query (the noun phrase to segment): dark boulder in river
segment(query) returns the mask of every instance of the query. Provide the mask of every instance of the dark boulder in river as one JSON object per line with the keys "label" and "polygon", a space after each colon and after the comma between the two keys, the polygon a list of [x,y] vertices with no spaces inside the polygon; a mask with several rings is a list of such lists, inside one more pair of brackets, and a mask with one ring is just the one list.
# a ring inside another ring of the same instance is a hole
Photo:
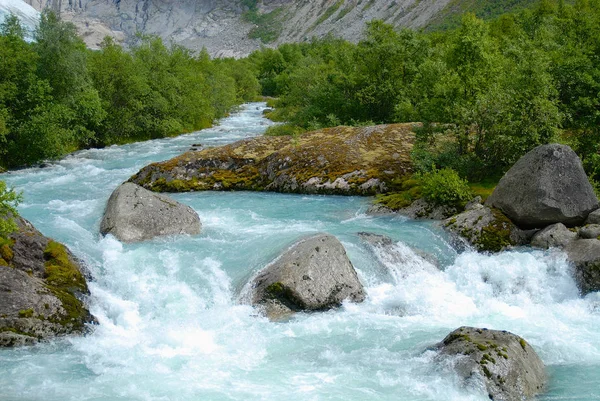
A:
{"label": "dark boulder in river", "polygon": [[550,144],[537,147],[519,159],[511,169],[505,174],[492,194],[486,201],[487,205],[498,208],[516,224],[523,228],[542,228],[555,223],[562,223],[567,226],[573,226],[582,224],[591,212],[598,208],[598,200],[586,175],[579,158],[570,147],[558,144]]}
{"label": "dark boulder in river", "polygon": [[227,145],[194,152],[190,151],[168,161],[150,164],[138,172],[130,181],[156,192],[176,192],[214,190],[245,190],[296,193],[313,193],[347,195],[372,195],[388,191],[394,180],[401,176],[412,173],[412,163],[410,155],[415,139],[414,124],[391,124],[367,127],[343,127],[328,128],[303,134],[298,137],[286,136],[261,136],[243,140]]}
{"label": "dark boulder in river", "polygon": [[574,273],[576,282],[584,295],[590,292],[600,291],[600,240],[596,239],[579,239],[569,243],[564,249],[567,254],[569,259],[574,265],[575,269]]}
{"label": "dark boulder in river", "polygon": [[100,229],[102,235],[111,234],[121,241],[126,242],[137,242],[151,239],[158,236],[180,234],[196,235],[201,231],[201,223],[198,215],[191,207],[182,204],[165,195],[154,193],[132,183],[124,183],[114,191],[108,201]]}
{"label": "dark boulder in river", "polygon": [[339,306],[344,300],[348,299],[354,302],[362,302],[366,295],[354,268],[347,256],[343,245],[333,236],[326,234],[319,234],[298,241],[258,274],[251,284],[252,288],[251,299],[252,304],[263,308],[265,313],[270,319],[274,320],[299,311],[313,311],[324,310]]}
{"label": "dark boulder in river", "polygon": [[482,381],[488,393],[489,399],[497,401],[520,401],[533,398],[537,394],[543,391],[547,381],[544,365],[532,347],[522,338],[509,332],[474,328],[470,327],[461,327],[448,335],[438,346],[441,358],[449,357],[456,357],[454,368],[459,375],[469,384],[477,385],[471,381]]}
{"label": "dark boulder in river", "polygon": [[66,334],[79,334],[85,332],[85,323],[94,321],[82,300],[88,292],[86,281],[82,272],[82,265],[65,246],[44,236],[29,222],[21,217],[16,217],[18,230],[10,235],[8,242],[0,246],[0,346],[20,346]]}

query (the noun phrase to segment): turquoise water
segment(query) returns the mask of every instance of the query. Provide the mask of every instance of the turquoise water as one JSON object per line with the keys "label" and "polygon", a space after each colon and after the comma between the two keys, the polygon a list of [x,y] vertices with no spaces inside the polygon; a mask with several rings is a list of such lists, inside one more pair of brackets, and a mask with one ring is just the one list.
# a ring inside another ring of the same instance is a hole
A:
{"label": "turquoise water", "polygon": [[[164,238],[141,244],[122,244],[111,237],[103,238],[97,233],[106,199],[117,186],[149,162],[171,158],[195,144],[217,145],[260,134],[270,122],[261,118],[262,103],[249,104],[214,128],[176,138],[79,152],[45,168],[27,169],[0,176],[25,194],[19,211],[45,234],[63,242],[88,265],[92,273],[90,309],[100,322],[88,336],[68,338],[31,347],[0,351],[0,400],[402,400],[487,400],[487,396],[478,388],[464,388],[448,368],[434,364],[432,346],[461,324],[513,331],[527,339],[547,364],[550,377],[549,391],[540,400],[600,400],[600,294],[579,297],[563,253],[524,250],[491,256],[469,252],[457,253],[435,223],[410,221],[400,217],[373,217],[365,215],[370,198],[310,196],[239,192],[178,194],[173,197],[193,207],[204,222],[201,235]],[[315,314],[299,314],[289,322],[271,323],[238,300],[247,280],[300,236],[323,231],[335,234],[344,244],[369,296],[363,304],[346,304],[338,310]],[[359,240],[358,232],[385,234],[397,241],[392,249],[371,248]],[[439,268],[417,256],[414,249],[430,254],[438,261]]]}

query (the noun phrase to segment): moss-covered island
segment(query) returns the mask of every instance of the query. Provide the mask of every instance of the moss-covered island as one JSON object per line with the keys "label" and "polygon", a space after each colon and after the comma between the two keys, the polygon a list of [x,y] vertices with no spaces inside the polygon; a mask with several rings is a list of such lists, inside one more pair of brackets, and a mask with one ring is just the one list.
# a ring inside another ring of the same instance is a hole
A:
{"label": "moss-covered island", "polygon": [[348,127],[344,126],[313,131],[300,136],[260,137],[243,140],[224,146],[189,152],[164,162],[149,164],[129,180],[156,192],[178,192],[212,190],[247,190],[301,193],[312,193],[350,195],[371,195],[387,192],[395,179],[413,173],[410,155],[415,139],[414,129],[417,124],[391,124],[366,127]]}

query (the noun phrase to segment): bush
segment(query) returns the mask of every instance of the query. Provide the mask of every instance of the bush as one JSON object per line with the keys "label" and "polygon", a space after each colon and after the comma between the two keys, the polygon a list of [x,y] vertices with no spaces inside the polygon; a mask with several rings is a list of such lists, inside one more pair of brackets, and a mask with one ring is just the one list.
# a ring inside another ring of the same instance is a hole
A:
{"label": "bush", "polygon": [[12,217],[18,215],[16,207],[21,200],[21,194],[14,191],[14,189],[8,189],[4,181],[0,181],[0,239],[5,239],[13,232],[17,230],[17,226]]}
{"label": "bush", "polygon": [[472,197],[471,191],[466,180],[460,178],[457,172],[449,168],[445,168],[438,170],[434,170],[421,176],[422,188],[423,197],[428,201],[438,205],[442,205],[458,207],[463,207]]}

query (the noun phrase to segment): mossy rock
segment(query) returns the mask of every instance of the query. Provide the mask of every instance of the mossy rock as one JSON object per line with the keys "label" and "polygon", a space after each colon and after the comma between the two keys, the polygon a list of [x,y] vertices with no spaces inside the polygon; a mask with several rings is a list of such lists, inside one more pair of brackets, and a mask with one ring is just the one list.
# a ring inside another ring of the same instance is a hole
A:
{"label": "mossy rock", "polygon": [[[20,229],[11,235],[10,253],[4,248],[2,260],[11,268],[0,267],[0,283],[3,296],[0,300],[0,346],[16,346],[30,344],[62,335],[74,333],[83,333],[86,329],[85,323],[92,322],[93,318],[82,301],[82,297],[88,293],[86,281],[78,261],[65,246],[42,235],[27,220],[20,218],[15,219]],[[10,262],[3,258],[11,256]]]}
{"label": "mossy rock", "polygon": [[352,195],[371,195],[387,192],[396,185],[392,182],[399,177],[410,176],[412,172],[412,163],[410,155],[415,139],[413,124],[393,124],[368,127],[336,127],[311,132],[296,136],[255,137],[224,146],[188,152],[173,159],[143,167],[130,181],[156,192],[179,192],[213,190],[241,190]]}
{"label": "mossy rock", "polygon": [[445,229],[465,240],[479,251],[499,252],[513,246],[524,245],[528,243],[531,234],[520,229],[515,225],[499,210],[483,206],[479,206],[470,210],[465,211],[444,221],[443,225]]}
{"label": "mossy rock", "polygon": [[543,363],[534,350],[523,338],[509,332],[470,327],[461,327],[448,335],[438,346],[439,354],[437,360],[443,363],[447,357],[454,358],[460,355],[452,365],[458,375],[465,381],[481,381],[490,399],[513,401],[531,399],[544,391],[547,381],[547,377]]}

